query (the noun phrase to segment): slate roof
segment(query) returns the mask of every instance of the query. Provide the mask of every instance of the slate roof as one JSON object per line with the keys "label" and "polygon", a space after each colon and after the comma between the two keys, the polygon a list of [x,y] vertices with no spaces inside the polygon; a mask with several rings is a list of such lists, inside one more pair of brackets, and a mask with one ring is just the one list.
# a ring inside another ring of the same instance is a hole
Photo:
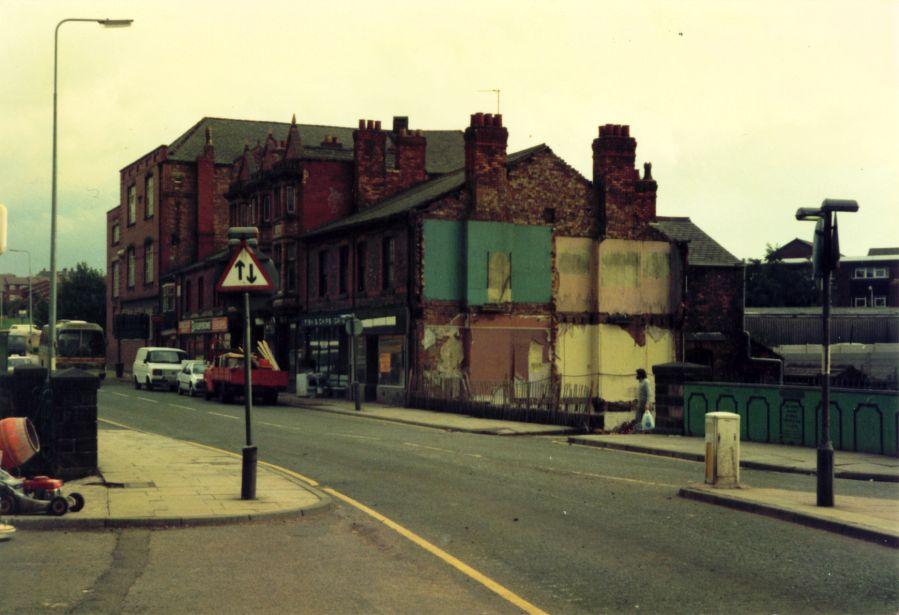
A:
{"label": "slate roof", "polygon": [[[388,218],[427,204],[463,187],[465,182],[464,167],[456,170],[452,173],[436,178],[413,187],[380,203],[342,219],[325,225],[304,234],[302,238],[310,238],[328,233],[333,231]],[[539,152],[550,149],[544,144],[536,146],[508,155],[507,164],[512,165],[528,158]]]}
{"label": "slate roof", "polygon": [[878,256],[895,255],[899,255],[899,247],[889,247],[885,248],[870,248],[868,252],[868,256]]}
{"label": "slate roof", "polygon": [[[270,131],[278,141],[286,141],[290,124],[285,122],[257,121],[249,120],[205,117],[168,146],[168,160],[193,162],[205,147],[205,129],[209,126],[217,164],[231,164],[242,154],[245,143],[253,147],[257,141],[263,145]],[[313,158],[353,160],[353,127],[345,127],[297,124],[304,149],[304,155]],[[464,148],[463,133],[457,130],[437,131],[422,130],[427,140],[426,159],[426,169],[428,173],[441,174],[454,171],[464,165]],[[327,135],[336,136],[344,147],[340,150],[318,147]],[[386,130],[389,150],[393,131]]]}
{"label": "slate roof", "polygon": [[712,265],[725,266],[739,265],[743,262],[728,251],[708,235],[687,217],[658,217],[651,225],[671,239],[676,241],[689,242],[688,251],[688,265],[708,266]]}

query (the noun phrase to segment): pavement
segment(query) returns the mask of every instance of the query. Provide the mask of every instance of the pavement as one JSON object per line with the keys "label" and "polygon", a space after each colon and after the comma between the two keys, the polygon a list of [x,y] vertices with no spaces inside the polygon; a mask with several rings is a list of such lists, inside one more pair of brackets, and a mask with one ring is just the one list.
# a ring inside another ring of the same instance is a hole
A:
{"label": "pavement", "polygon": [[[98,435],[100,475],[66,483],[64,492],[79,491],[86,500],[84,510],[59,517],[35,516],[0,517],[0,523],[12,523],[21,528],[48,529],[94,529],[108,527],[163,527],[245,522],[280,517],[297,517],[329,509],[331,497],[316,488],[316,483],[291,471],[260,462],[257,471],[257,499],[241,500],[241,460],[239,455],[198,444],[129,429],[100,429]],[[815,492],[745,487],[726,489],[691,483],[678,491],[681,497],[766,515],[899,548],[899,505],[895,500],[837,495],[834,507],[816,507]],[[330,399],[307,399],[284,394],[280,403],[297,409],[335,413],[370,420],[382,420],[461,432],[500,436],[542,436],[574,433],[572,429],[557,426],[478,418],[462,415],[368,403],[358,412],[350,401]],[[703,438],[650,434],[583,434],[567,436],[569,443],[703,461],[705,446]],[[812,448],[741,442],[741,468],[815,474],[816,450]],[[849,479],[899,482],[899,458],[870,454],[835,451],[835,476]]]}
{"label": "pavement", "polygon": [[237,523],[282,517],[298,517],[327,509],[331,504],[331,497],[298,478],[260,462],[257,467],[256,499],[241,500],[242,461],[239,455],[194,443],[129,429],[99,429],[98,434],[98,451],[99,475],[65,482],[62,493],[80,492],[85,500],[84,509],[57,517],[46,515],[21,515],[0,517],[0,523],[13,524],[16,528],[77,530],[130,527],[175,527]]}

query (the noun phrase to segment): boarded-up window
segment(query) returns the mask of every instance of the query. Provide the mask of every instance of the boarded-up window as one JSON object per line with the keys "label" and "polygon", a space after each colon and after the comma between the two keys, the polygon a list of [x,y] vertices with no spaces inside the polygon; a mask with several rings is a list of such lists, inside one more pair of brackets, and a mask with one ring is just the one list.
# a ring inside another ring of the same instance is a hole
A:
{"label": "boarded-up window", "polygon": [[506,303],[512,301],[511,275],[511,254],[507,252],[489,252],[488,257],[487,303]]}

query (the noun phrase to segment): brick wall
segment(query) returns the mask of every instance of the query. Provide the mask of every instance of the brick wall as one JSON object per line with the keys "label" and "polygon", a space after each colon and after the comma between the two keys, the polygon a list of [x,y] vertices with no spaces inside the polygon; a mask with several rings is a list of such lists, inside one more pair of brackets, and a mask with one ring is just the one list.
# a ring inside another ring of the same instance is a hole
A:
{"label": "brick wall", "polygon": [[695,332],[717,332],[728,333],[743,332],[743,267],[712,267],[690,266],[688,270],[688,288],[686,298],[686,315],[685,330]]}

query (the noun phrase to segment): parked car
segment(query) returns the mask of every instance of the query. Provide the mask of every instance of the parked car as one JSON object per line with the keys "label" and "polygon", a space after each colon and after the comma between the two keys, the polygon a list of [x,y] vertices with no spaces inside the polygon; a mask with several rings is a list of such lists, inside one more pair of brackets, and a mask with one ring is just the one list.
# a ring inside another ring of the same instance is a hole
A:
{"label": "parked car", "polygon": [[143,347],[138,349],[132,368],[132,376],[134,388],[139,390],[143,386],[150,390],[156,387],[163,387],[173,391],[177,390],[178,384],[177,377],[182,368],[182,363],[188,359],[186,352],[178,348],[155,347]]}
{"label": "parked car", "polygon": [[8,373],[12,374],[15,368],[18,366],[32,365],[37,367],[38,361],[36,355],[12,355],[7,358],[8,369]]}
{"label": "parked car", "polygon": [[207,367],[204,361],[197,360],[184,363],[182,368],[177,377],[178,383],[178,391],[179,395],[186,394],[190,396],[205,392],[206,386],[204,376]]}

